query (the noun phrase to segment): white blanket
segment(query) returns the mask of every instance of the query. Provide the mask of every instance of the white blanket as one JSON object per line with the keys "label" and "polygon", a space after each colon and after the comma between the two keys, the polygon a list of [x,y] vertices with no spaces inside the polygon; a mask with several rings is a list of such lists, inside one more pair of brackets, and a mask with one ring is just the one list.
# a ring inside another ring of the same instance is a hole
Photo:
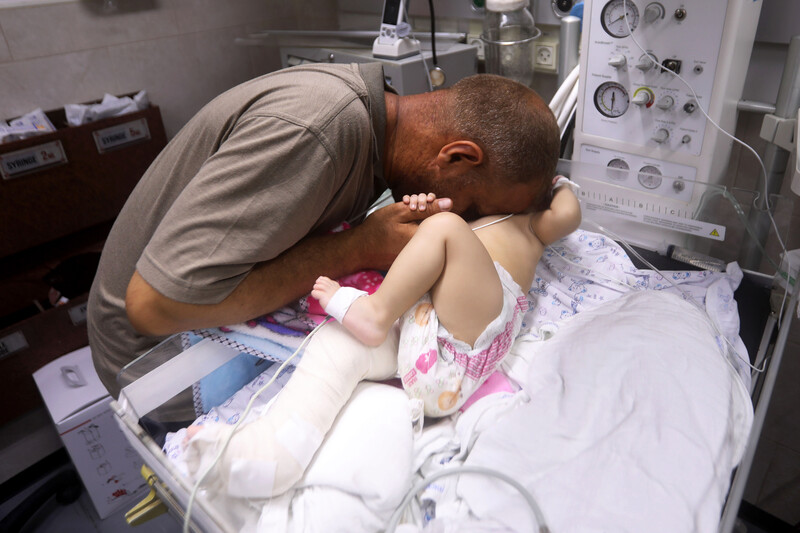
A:
{"label": "white blanket", "polygon": [[[662,532],[716,531],[732,470],[741,457],[752,420],[752,408],[748,394],[718,346],[715,331],[709,327],[707,318],[695,307],[670,294],[649,291],[633,293],[571,318],[550,340],[520,342],[515,353],[529,362],[527,382],[522,386],[532,399],[482,431],[465,463],[503,471],[524,484],[540,504],[551,531],[562,533],[599,531]],[[533,532],[529,510],[517,493],[506,484],[467,475],[459,481],[458,492],[477,516],[498,519],[516,532]]]}
{"label": "white blanket", "polygon": [[[378,531],[411,485],[410,474],[426,474],[451,464],[485,465],[509,473],[531,489],[553,531],[714,531],[732,468],[740,458],[752,419],[752,406],[740,380],[720,353],[717,337],[703,312],[680,298],[691,294],[744,359],[747,355],[738,337],[738,316],[733,293],[743,275],[734,263],[726,274],[703,272],[668,272],[669,280],[650,271],[637,270],[617,244],[599,235],[578,231],[547,249],[528,297],[532,307],[526,318],[526,329],[502,367],[524,390],[510,397],[495,395],[483,398],[462,415],[441,421],[416,438],[396,433],[398,425],[408,429],[411,418],[404,392],[384,386],[360,388],[323,445],[299,490],[261,506],[251,505],[248,519],[237,510],[238,524],[259,524],[263,530],[332,531],[334,525],[349,533]],[[530,514],[515,491],[502,483],[470,475],[433,489],[445,488],[437,499],[437,517],[451,517],[450,526],[488,517],[518,531],[531,531]],[[236,420],[256,385],[245,388],[200,420]],[[169,437],[164,451],[180,466],[182,431]],[[263,412],[263,402],[254,411]]]}

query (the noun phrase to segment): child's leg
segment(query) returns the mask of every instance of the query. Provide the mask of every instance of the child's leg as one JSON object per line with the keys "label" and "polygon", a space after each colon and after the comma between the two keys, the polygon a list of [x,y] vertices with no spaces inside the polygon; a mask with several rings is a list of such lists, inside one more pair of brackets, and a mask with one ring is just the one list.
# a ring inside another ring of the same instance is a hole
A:
{"label": "child's leg", "polygon": [[[279,495],[289,489],[299,481],[337,416],[359,382],[364,379],[385,379],[396,374],[397,337],[393,336],[378,348],[370,348],[357,341],[340,324],[329,324],[320,330],[309,343],[293,375],[263,416],[241,427],[233,436],[223,456],[207,478],[205,485],[236,497],[263,498]],[[217,455],[234,426],[223,424],[206,424],[193,431],[187,444],[186,454],[187,464],[193,475],[199,476]]]}
{"label": "child's leg", "polygon": [[[423,221],[416,233],[396,259],[378,290],[370,296],[357,299],[344,317],[343,325],[365,344],[374,345],[382,341],[391,325],[425,293],[431,291],[433,304],[441,323],[459,340],[472,344],[489,323],[501,312],[503,301],[502,287],[490,255],[465,221],[457,215],[445,212],[434,215]],[[339,285],[322,277],[312,293],[325,308]]]}

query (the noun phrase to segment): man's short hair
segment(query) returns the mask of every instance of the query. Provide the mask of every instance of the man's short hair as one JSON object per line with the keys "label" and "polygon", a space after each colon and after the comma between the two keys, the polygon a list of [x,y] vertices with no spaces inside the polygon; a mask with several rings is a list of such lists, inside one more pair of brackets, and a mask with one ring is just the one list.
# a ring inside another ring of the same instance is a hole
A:
{"label": "man's short hair", "polygon": [[479,74],[461,80],[452,86],[454,98],[454,125],[457,134],[474,141],[483,148],[489,169],[499,180],[524,183],[537,182],[542,184],[534,209],[545,209],[549,204],[552,179],[555,173],[560,150],[560,135],[556,119],[547,105],[535,91],[515,81],[495,75]]}

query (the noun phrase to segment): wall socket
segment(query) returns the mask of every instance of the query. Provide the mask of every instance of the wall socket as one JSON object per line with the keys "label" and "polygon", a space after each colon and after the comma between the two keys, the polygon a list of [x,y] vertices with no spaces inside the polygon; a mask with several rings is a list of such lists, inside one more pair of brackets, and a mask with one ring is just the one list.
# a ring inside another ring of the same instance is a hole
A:
{"label": "wall socket", "polygon": [[536,44],[535,49],[536,55],[535,62],[537,65],[546,67],[551,66],[554,64],[555,51],[554,46],[547,44]]}
{"label": "wall socket", "polygon": [[537,71],[555,73],[557,72],[558,58],[558,47],[559,43],[557,34],[543,31],[542,35],[535,41],[534,48],[534,69]]}

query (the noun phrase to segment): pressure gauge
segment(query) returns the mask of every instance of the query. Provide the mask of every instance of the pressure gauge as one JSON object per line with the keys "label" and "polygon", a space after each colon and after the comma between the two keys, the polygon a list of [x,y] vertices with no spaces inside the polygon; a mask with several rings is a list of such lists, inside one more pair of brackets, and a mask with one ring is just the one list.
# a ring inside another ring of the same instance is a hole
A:
{"label": "pressure gauge", "polygon": [[627,173],[630,167],[626,161],[620,158],[614,158],[608,162],[607,167],[607,173],[608,177],[617,181],[623,181],[626,179]]}
{"label": "pressure gauge", "polygon": [[618,82],[610,81],[600,85],[595,92],[594,97],[594,102],[597,109],[600,113],[607,117],[616,118],[624,114],[628,109],[630,102],[629,94],[626,88]]}
{"label": "pressure gauge", "polygon": [[638,178],[639,183],[644,187],[648,189],[656,189],[661,185],[662,181],[661,172],[657,167],[651,165],[647,165],[640,168]]}
{"label": "pressure gauge", "polygon": [[618,38],[626,37],[637,27],[639,20],[639,13],[638,9],[632,0],[610,0],[603,8],[601,12],[601,23],[604,30],[613,37]]}

